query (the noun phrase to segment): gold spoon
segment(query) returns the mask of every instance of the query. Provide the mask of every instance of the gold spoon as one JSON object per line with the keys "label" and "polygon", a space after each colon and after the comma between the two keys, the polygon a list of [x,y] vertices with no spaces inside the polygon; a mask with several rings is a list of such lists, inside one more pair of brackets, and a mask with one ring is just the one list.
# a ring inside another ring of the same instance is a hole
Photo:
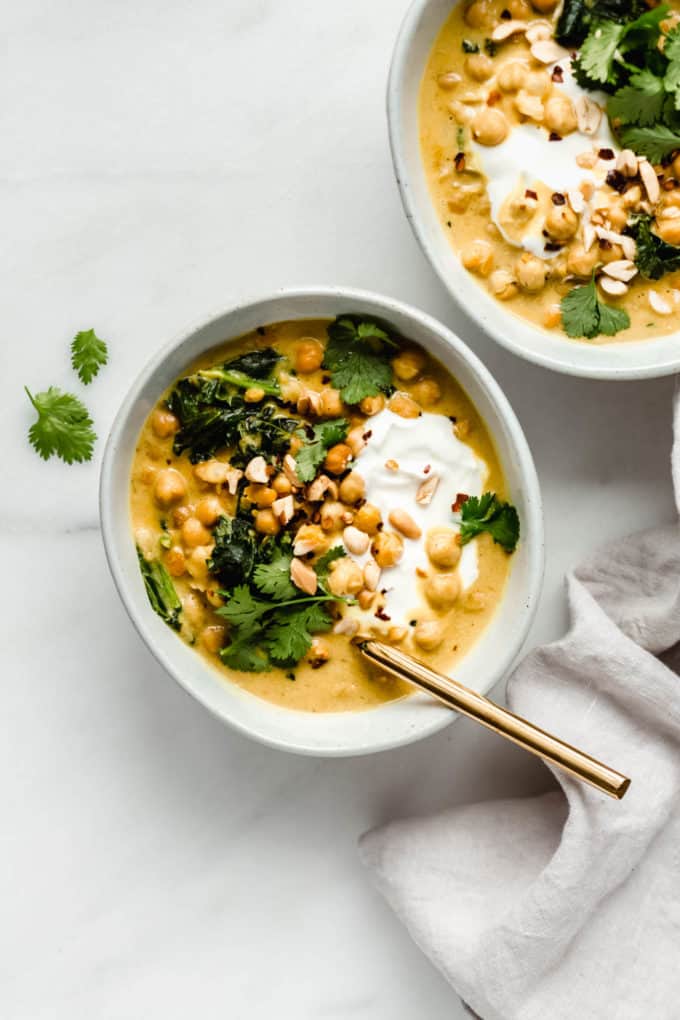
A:
{"label": "gold spoon", "polygon": [[360,650],[370,663],[426,691],[451,708],[475,720],[530,752],[560,768],[611,797],[621,799],[628,790],[631,780],[618,772],[459,683],[432,670],[413,657],[380,642],[369,640],[359,644]]}

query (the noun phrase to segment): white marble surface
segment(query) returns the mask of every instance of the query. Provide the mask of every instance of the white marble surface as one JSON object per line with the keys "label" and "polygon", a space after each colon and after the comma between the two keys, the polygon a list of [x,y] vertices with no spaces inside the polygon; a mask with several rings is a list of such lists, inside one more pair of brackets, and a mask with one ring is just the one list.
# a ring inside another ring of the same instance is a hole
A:
{"label": "white marble surface", "polygon": [[2,196],[2,399],[0,417],[4,462],[0,520],[2,563],[2,649],[0,1014],[4,1020],[158,1020],[289,1017],[451,1020],[463,1016],[455,998],[370,888],[356,860],[355,839],[365,828],[397,814],[426,811],[446,804],[542,790],[551,782],[543,767],[464,721],[423,744],[361,761],[317,761],[283,756],[224,730],[168,680],[140,643],[117,601],[105,567],[97,526],[97,462],[83,468],[41,463],[24,442],[30,414],[21,386],[73,385],[65,352],[75,330],[94,326],[111,343],[112,363],[87,392],[102,437],[139,363],[184,326],[239,297],[288,284],[341,282],[387,292],[422,306],[459,330],[495,373],[520,415],[536,458],[547,506],[548,565],[544,595],[531,642],[557,637],[565,627],[563,572],[604,539],[673,517],[668,470],[671,381],[613,385],[559,378],[514,359],[481,336],[451,303],[428,269],[402,216],[388,156],[383,99],[390,49],[407,0],[320,4],[311,0],[154,0],[109,4],[99,0],[24,0],[3,10],[5,45],[0,74],[0,192]]}

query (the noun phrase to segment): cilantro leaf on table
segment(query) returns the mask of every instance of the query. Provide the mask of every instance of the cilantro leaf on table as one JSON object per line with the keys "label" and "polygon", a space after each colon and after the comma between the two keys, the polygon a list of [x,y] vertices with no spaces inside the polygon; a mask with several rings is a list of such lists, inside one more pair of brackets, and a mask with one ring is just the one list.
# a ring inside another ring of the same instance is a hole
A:
{"label": "cilantro leaf on table", "polygon": [[96,435],[93,428],[93,422],[87,409],[76,396],[62,391],[52,385],[48,390],[33,395],[25,386],[25,390],[39,417],[31,426],[28,433],[30,442],[41,457],[46,460],[55,454],[69,464],[91,460]]}
{"label": "cilantro leaf on table", "polygon": [[320,466],[324,460],[329,448],[341,442],[346,438],[349,428],[349,423],[344,417],[319,423],[313,426],[311,438],[301,447],[296,456],[296,472],[301,482],[308,482],[314,479]]}
{"label": "cilantro leaf on table", "polygon": [[146,559],[138,546],[137,551],[139,565],[148,598],[153,610],[172,628],[178,631],[181,627],[180,615],[183,608],[170,575],[163,563],[157,560],[150,561]]}
{"label": "cilantro leaf on table", "polygon": [[349,404],[356,404],[366,397],[388,392],[392,385],[392,372],[389,359],[398,346],[383,328],[374,322],[348,315],[336,319],[328,328],[329,341],[325,350],[323,366],[330,371],[333,386],[339,390],[344,401]]}
{"label": "cilantro leaf on table", "polygon": [[666,99],[666,95],[664,79],[645,69],[630,78],[630,83],[617,91],[608,102],[608,113],[611,118],[623,124],[630,124],[642,126],[650,126],[656,123],[662,115]]}
{"label": "cilantro leaf on table", "polygon": [[463,546],[481,533],[488,532],[496,543],[501,545],[508,553],[514,552],[520,535],[520,523],[516,508],[511,504],[500,501],[496,493],[486,492],[480,497],[471,497],[462,504],[460,539]]}
{"label": "cilantro leaf on table", "polygon": [[274,615],[274,621],[266,632],[264,644],[274,665],[285,667],[295,665],[310,649],[314,634],[329,631],[332,626],[332,621],[321,604],[317,603],[297,609],[293,607],[286,610],[278,610]]}
{"label": "cilantro leaf on table", "polygon": [[71,343],[71,359],[72,367],[77,373],[81,382],[86,385],[90,383],[100,370],[108,361],[108,350],[106,342],[98,338],[93,328],[89,330],[78,332]]}
{"label": "cilantro leaf on table", "polygon": [[660,162],[680,147],[680,132],[674,130],[663,124],[658,123],[652,126],[644,127],[631,127],[621,132],[621,140],[623,145],[640,155],[646,156],[653,163]]}
{"label": "cilantro leaf on table", "polygon": [[599,300],[594,279],[593,277],[588,284],[574,288],[563,297],[561,303],[562,322],[566,332],[570,337],[591,339],[600,334],[613,335],[630,326],[630,318],[625,311],[605,304]]}
{"label": "cilantro leaf on table", "polygon": [[641,275],[645,278],[651,280],[657,280],[667,273],[680,269],[680,248],[672,245],[665,241],[652,231],[652,225],[654,221],[651,216],[644,214],[635,217],[626,229],[627,233],[635,239],[636,245],[636,251],[635,262]]}
{"label": "cilantro leaf on table", "polygon": [[256,565],[253,575],[253,580],[257,588],[263,593],[281,601],[294,598],[299,592],[290,579],[290,568],[293,557],[291,552],[277,550],[270,562]]}

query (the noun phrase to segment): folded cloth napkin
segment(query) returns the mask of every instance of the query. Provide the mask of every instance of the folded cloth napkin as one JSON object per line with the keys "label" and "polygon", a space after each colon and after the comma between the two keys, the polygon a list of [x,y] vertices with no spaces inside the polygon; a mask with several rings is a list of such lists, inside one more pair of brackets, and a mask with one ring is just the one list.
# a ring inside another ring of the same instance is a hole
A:
{"label": "folded cloth napkin", "polygon": [[[680,526],[673,525],[640,533],[606,547],[567,579],[572,628],[562,640],[529,653],[508,682],[507,698],[510,708],[633,778],[628,794],[618,803],[554,769],[562,791],[537,797],[459,807],[428,818],[394,822],[362,837],[360,851],[378,886],[419,945],[473,1011],[484,1020],[675,1020],[680,1018],[680,573]],[[672,480],[680,513],[680,401],[675,394]]]}

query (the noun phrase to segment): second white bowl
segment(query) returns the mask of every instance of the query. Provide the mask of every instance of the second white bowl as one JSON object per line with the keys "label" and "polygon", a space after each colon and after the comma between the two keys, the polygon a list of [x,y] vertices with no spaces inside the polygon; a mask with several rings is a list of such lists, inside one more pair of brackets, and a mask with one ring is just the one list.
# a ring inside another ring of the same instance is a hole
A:
{"label": "second white bowl", "polygon": [[453,297],[488,334],[515,354],[548,368],[572,375],[605,379],[637,379],[663,376],[680,371],[680,332],[660,339],[598,345],[572,340],[538,328],[515,314],[485,291],[463,267],[440,223],[429,191],[421,156],[419,128],[419,94],[423,73],[434,42],[458,0],[414,0],[407,14],[396,43],[389,79],[387,102],[390,140],[395,171],[406,215],[426,256]]}

